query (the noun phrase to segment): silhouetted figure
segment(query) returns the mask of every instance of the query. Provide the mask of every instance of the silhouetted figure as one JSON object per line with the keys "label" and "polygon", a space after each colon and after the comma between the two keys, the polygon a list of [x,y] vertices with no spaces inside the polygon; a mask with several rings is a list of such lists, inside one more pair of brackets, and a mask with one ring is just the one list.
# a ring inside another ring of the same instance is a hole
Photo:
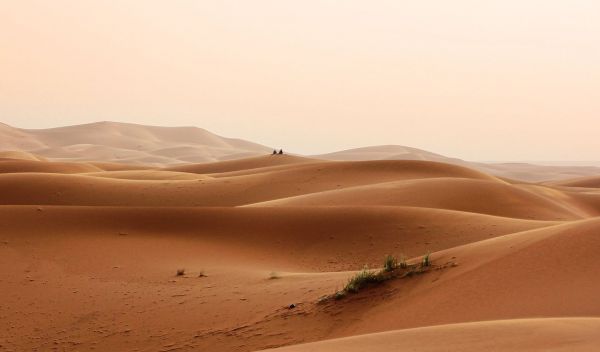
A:
{"label": "silhouetted figure", "polygon": [[273,150],[272,154],[275,155],[277,154],[277,150]]}
{"label": "silhouetted figure", "polygon": [[283,154],[283,150],[281,149],[280,149],[278,154],[282,155]]}

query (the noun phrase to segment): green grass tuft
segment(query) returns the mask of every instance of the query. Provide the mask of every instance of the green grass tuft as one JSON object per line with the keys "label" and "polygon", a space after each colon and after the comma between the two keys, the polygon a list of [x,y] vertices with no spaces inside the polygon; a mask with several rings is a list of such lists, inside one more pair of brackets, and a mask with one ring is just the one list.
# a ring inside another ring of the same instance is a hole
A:
{"label": "green grass tuft", "polygon": [[400,258],[398,266],[402,269],[407,269],[408,267],[408,265],[406,257],[403,255],[401,255]]}
{"label": "green grass tuft", "polygon": [[387,255],[384,260],[384,266],[383,264],[384,271],[389,272],[390,272],[394,270],[398,267],[398,261],[395,257],[391,255]]}
{"label": "green grass tuft", "polygon": [[358,291],[365,286],[370,283],[376,283],[382,281],[381,275],[378,275],[378,273],[369,270],[365,267],[362,271],[358,273],[354,276],[349,279],[343,291],[350,292],[354,293]]}
{"label": "green grass tuft", "polygon": [[324,302],[329,299],[333,299],[338,300],[343,298],[349,293],[355,293],[370,284],[380,283],[395,278],[411,277],[415,275],[424,273],[428,271],[431,264],[430,253],[426,253],[420,263],[409,264],[403,254],[399,260],[391,255],[387,255],[384,259],[383,269],[376,271],[370,271],[367,267],[350,278],[343,289],[327,296],[323,296],[319,301]]}
{"label": "green grass tuft", "polygon": [[423,258],[421,265],[423,267],[429,267],[431,264],[430,257],[430,253],[427,253]]}

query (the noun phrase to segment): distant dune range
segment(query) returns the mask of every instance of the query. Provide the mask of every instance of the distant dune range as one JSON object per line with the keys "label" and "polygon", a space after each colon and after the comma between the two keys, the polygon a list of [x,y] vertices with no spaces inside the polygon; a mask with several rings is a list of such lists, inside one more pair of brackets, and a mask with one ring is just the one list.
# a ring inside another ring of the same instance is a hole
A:
{"label": "distant dune range", "polygon": [[[414,350],[419,351],[592,351],[600,345],[600,286],[597,254],[600,250],[600,174],[572,175],[581,171],[529,165],[490,173],[498,165],[474,164],[396,145],[314,156],[270,155],[270,148],[219,137],[197,129],[174,130],[107,123],[52,130],[29,131],[0,126],[4,151],[0,156],[0,349],[8,351],[124,351],[256,351],[270,349],[289,352]],[[434,266],[429,272],[373,285],[339,300],[321,298],[342,289],[349,278],[365,266],[376,269],[388,253],[418,264],[427,252]],[[180,152],[206,156],[203,163],[183,162]],[[191,144],[202,136],[213,142],[204,149]],[[108,144],[119,150],[134,150],[133,154],[106,154]],[[506,175],[511,172],[521,175],[517,179]]]}
{"label": "distant dune range", "polygon": [[[228,160],[241,159],[268,154],[273,150],[269,147],[244,140],[223,137],[197,127],[162,127],[113,122],[99,122],[87,124],[46,129],[21,129],[0,123],[0,159],[6,156],[28,160],[47,160],[68,162],[77,161],[116,163],[123,163],[140,167],[171,167],[183,169],[197,168],[197,173],[218,172],[208,170],[217,166],[216,164],[196,165],[185,165],[191,163],[208,163]],[[489,163],[471,162],[449,157],[415,148],[397,145],[382,145],[347,150],[312,156],[312,160],[349,161],[374,160],[412,160],[435,161],[469,167],[500,177],[530,182],[564,180],[592,176],[600,174],[600,166],[551,166],[522,163]],[[226,163],[217,167],[230,168]]]}
{"label": "distant dune range", "polygon": [[153,165],[153,166],[189,162],[202,162],[241,158],[263,154],[271,151],[271,149],[258,144],[236,139],[222,137],[197,127],[160,127],[111,122],[98,122],[89,124],[36,130],[16,128],[0,123],[0,150],[10,150],[25,151],[55,160],[72,161],[103,161]]}

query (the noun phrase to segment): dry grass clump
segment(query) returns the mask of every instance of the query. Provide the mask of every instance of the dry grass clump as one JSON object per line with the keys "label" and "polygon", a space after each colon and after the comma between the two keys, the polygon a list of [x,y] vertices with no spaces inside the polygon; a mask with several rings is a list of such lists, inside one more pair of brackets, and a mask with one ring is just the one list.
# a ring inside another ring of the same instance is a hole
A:
{"label": "dry grass clump", "polygon": [[371,283],[376,283],[382,280],[382,276],[377,272],[368,270],[369,269],[365,267],[362,271],[358,273],[354,276],[349,279],[346,285],[343,290],[347,292],[351,292],[355,293],[365,286]]}
{"label": "dry grass clump", "polygon": [[[400,260],[390,254],[384,258],[383,269],[376,271],[370,270],[366,267],[361,271],[350,278],[343,289],[335,292],[334,294],[321,297],[319,301],[322,302],[331,299],[339,300],[345,297],[350,293],[357,293],[363,288],[373,284],[377,284],[395,278],[399,278],[410,277],[414,275],[424,273],[432,268],[432,262],[430,257],[430,253],[426,253],[420,262],[409,264],[404,256],[400,256]],[[445,265],[440,268],[447,267]]]}
{"label": "dry grass clump", "polygon": [[391,255],[387,255],[384,260],[384,265],[383,267],[386,272],[390,272],[397,268],[398,266],[398,261],[395,257]]}

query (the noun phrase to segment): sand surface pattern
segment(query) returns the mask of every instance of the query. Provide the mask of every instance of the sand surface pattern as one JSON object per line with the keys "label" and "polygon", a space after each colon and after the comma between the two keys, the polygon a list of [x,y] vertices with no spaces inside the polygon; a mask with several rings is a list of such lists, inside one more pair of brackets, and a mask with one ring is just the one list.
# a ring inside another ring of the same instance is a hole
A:
{"label": "sand surface pattern", "polygon": [[[4,152],[0,153],[0,351],[253,351],[272,349],[279,351],[592,351],[600,349],[600,189],[599,176],[574,175],[572,179],[550,177],[543,182],[517,180],[427,153],[421,160],[403,160],[398,154],[418,152],[404,149],[389,157],[390,147],[311,157],[270,154],[270,149],[241,141],[227,140],[196,130],[171,133],[210,140],[203,163],[181,163],[203,158],[179,156],[199,153],[194,147],[168,147],[162,142],[172,137],[167,131],[128,126],[126,131],[140,140],[114,138],[113,147],[125,149],[143,145],[128,163],[101,156],[110,151],[64,137],[95,139],[84,130],[9,131],[14,138],[3,143],[19,143],[36,152]],[[388,253],[418,266],[427,252],[432,263],[425,272],[369,285],[338,300],[327,297],[344,288],[348,279],[365,266],[378,271]],[[122,130],[107,122],[94,127],[103,130]],[[247,157],[221,161],[217,159],[247,153]],[[67,160],[47,160],[62,152]],[[180,162],[163,164],[159,156]],[[77,161],[76,153],[86,154],[85,161]],[[152,157],[140,155],[152,149]],[[539,169],[529,179],[538,179]]]}

